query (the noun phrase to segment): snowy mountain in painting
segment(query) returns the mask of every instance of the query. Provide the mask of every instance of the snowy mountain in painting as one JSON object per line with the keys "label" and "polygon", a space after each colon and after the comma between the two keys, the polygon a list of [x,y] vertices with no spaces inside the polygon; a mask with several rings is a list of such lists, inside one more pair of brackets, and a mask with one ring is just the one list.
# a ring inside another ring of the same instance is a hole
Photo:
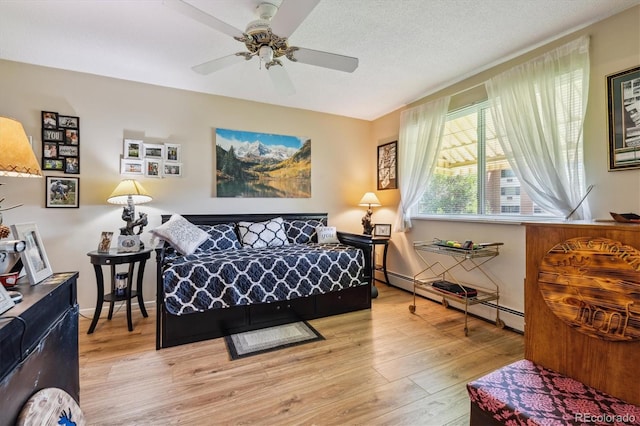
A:
{"label": "snowy mountain in painting", "polygon": [[273,159],[281,161],[291,157],[299,148],[292,148],[279,145],[268,145],[264,144],[259,141],[251,142],[244,142],[224,140],[223,144],[219,142],[217,143],[224,149],[228,151],[231,146],[233,146],[235,154],[238,158],[259,157],[266,159]]}

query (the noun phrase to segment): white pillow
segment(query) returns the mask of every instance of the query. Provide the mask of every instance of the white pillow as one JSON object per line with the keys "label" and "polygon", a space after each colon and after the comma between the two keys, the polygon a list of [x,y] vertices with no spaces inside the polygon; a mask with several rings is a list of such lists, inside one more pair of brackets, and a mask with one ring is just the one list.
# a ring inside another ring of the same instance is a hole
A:
{"label": "white pillow", "polygon": [[153,235],[166,241],[170,244],[180,253],[184,255],[192,254],[208,237],[208,233],[190,222],[178,214],[173,214],[167,222],[156,228],[150,231]]}
{"label": "white pillow", "polygon": [[238,229],[243,246],[248,246],[253,248],[272,247],[285,245],[289,244],[287,235],[284,226],[283,218],[279,217],[268,221],[260,222],[238,222]]}
{"label": "white pillow", "polygon": [[336,227],[317,227],[316,230],[318,238],[318,243],[339,243],[339,240],[337,236],[337,231]]}

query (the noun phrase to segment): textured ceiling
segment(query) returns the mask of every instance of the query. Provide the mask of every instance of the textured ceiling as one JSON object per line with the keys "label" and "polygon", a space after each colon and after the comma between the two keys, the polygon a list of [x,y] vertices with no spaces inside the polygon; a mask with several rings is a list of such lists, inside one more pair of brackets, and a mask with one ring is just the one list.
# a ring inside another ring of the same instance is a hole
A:
{"label": "textured ceiling", "polygon": [[[354,73],[347,73],[284,60],[285,67],[296,89],[296,95],[279,95],[257,60],[240,63],[207,76],[194,73],[191,66],[243,50],[242,44],[163,5],[162,0],[0,0],[0,58],[10,60],[225,96],[371,120],[497,63],[638,4],[638,0],[322,0],[289,38],[290,45],[358,57],[360,65]],[[260,0],[187,0],[193,5],[242,30],[249,21],[256,19],[254,11]]]}

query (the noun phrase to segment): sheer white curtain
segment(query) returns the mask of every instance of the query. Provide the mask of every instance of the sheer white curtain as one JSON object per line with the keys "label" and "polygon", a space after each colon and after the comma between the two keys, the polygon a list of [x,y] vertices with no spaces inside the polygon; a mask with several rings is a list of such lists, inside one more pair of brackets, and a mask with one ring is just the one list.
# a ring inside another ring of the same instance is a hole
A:
{"label": "sheer white curtain", "polygon": [[429,179],[435,169],[441,148],[443,131],[450,98],[447,96],[431,102],[406,110],[401,113],[398,149],[399,188],[401,198],[396,218],[395,231],[403,232],[412,226],[408,210],[420,200]]}
{"label": "sheer white curtain", "polygon": [[[586,195],[583,154],[583,125],[588,97],[589,75],[589,37],[582,37],[490,79],[486,85],[498,138],[513,170],[526,192],[538,206],[551,213],[567,217]],[[590,219],[590,211],[586,199],[571,217],[578,219]]]}

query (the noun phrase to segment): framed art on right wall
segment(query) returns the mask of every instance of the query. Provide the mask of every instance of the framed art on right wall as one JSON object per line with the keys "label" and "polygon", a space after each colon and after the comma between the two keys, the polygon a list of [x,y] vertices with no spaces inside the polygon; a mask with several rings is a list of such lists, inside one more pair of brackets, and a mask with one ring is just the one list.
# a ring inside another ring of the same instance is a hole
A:
{"label": "framed art on right wall", "polygon": [[397,141],[395,141],[378,146],[377,161],[377,190],[393,189],[397,189]]}
{"label": "framed art on right wall", "polygon": [[611,171],[640,168],[640,66],[606,76],[607,88],[609,144],[609,170]]}

